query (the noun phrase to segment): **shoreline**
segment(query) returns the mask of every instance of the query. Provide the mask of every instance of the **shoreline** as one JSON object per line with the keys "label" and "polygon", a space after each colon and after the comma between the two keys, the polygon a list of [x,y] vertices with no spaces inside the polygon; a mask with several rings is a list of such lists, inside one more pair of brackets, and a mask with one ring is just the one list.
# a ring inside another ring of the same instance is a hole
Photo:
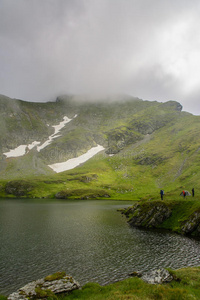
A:
{"label": "shoreline", "polygon": [[[166,278],[161,282],[152,283],[146,281],[141,278],[140,274],[134,274],[138,272],[133,272],[132,277],[122,280],[103,286],[100,285],[94,282],[89,282],[80,288],[72,291],[68,294],[63,293],[55,295],[51,294],[51,298],[45,298],[48,299],[63,299],[61,300],[80,299],[97,300],[104,299],[150,299],[200,299],[200,292],[199,288],[200,280],[200,266],[194,266],[174,270],[166,268],[165,269],[169,275],[170,278]],[[0,300],[5,300],[9,297],[7,296],[0,295]],[[36,292],[41,293],[41,289]],[[153,272],[162,271],[163,270],[159,270]],[[33,299],[41,299],[36,297]],[[50,275],[46,277],[53,276]]]}
{"label": "shoreline", "polygon": [[183,235],[193,237],[200,237],[200,202],[195,200],[182,201],[180,200],[154,200],[152,201],[141,201],[137,202],[132,206],[120,212],[127,217],[129,225],[138,228],[153,229],[163,229]]}

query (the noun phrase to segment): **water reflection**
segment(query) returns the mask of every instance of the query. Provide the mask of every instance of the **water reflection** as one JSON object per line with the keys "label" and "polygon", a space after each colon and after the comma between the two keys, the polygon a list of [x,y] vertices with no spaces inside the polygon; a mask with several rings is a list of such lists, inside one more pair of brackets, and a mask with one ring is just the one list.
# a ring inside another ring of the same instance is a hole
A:
{"label": "water reflection", "polygon": [[104,284],[125,278],[134,270],[146,271],[153,268],[164,267],[180,268],[180,267],[200,264],[200,242],[196,240],[170,233],[155,232],[136,229],[128,226],[126,218],[117,212],[117,208],[129,206],[131,202],[113,201],[85,201],[47,202],[7,200],[8,201],[0,201],[0,293],[7,294],[14,291],[28,282],[59,270],[64,270],[82,284],[93,281]]}

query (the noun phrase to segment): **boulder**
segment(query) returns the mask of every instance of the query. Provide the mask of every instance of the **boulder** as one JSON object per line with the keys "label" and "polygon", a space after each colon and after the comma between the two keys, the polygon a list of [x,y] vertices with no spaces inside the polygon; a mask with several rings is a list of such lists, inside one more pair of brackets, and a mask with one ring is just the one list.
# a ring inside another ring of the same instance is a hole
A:
{"label": "boulder", "polygon": [[136,204],[125,212],[125,216],[129,217],[129,221],[128,221],[130,225],[138,227],[155,228],[161,224],[167,219],[171,216],[172,212],[171,208],[166,205],[167,204],[160,202],[162,201],[157,202],[149,203]]}
{"label": "boulder", "polygon": [[191,214],[189,218],[185,222],[181,229],[184,234],[192,234],[196,229],[196,235],[199,235],[200,219],[200,211],[198,210]]}
{"label": "boulder", "polygon": [[16,292],[13,293],[8,296],[8,300],[17,300],[44,299],[48,297],[53,297],[57,294],[63,293],[67,293],[73,290],[81,288],[78,282],[74,280],[71,276],[67,276],[65,272],[56,272],[58,273],[53,274],[41,279],[39,279],[28,284],[21,288]]}
{"label": "boulder", "polygon": [[160,284],[169,282],[173,280],[173,277],[166,269],[162,268],[160,269],[151,271],[145,274],[141,277],[142,280],[150,284]]}

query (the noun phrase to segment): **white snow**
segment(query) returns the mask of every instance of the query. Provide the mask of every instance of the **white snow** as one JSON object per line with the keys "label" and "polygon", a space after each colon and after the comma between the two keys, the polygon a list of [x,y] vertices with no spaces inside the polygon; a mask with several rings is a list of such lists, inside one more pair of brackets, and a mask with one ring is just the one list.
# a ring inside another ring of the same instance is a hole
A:
{"label": "white snow", "polygon": [[56,163],[48,166],[51,168],[57,173],[72,169],[85,162],[91,158],[96,154],[101,151],[105,149],[103,146],[99,145],[95,146],[97,147],[93,147],[84,154],[78,157],[70,159],[64,162],[58,163]]}
{"label": "white snow", "polygon": [[11,157],[15,157],[24,156],[22,155],[26,154],[27,149],[27,145],[21,145],[17,147],[18,148],[13,149],[8,152],[2,154],[6,155],[7,158]]}
{"label": "white snow", "polygon": [[[61,135],[57,135],[62,128],[73,119],[70,119],[66,116],[64,116],[63,121],[58,124],[59,125],[54,125],[52,126],[55,130],[53,134],[50,136],[49,136],[48,140],[44,142],[41,146],[37,146],[37,151],[40,152],[40,150],[45,148],[46,147],[50,144],[51,144],[52,140],[60,136]],[[76,115],[72,118],[74,118],[78,115]]]}
{"label": "white snow", "polygon": [[[55,128],[55,131],[53,135],[57,134],[65,125],[66,124],[72,120],[73,119],[69,119],[66,115],[63,119],[65,120],[61,122],[60,121],[59,125],[57,125],[51,126]],[[72,118],[74,118],[78,115],[76,115]]]}
{"label": "white snow", "polygon": [[28,149],[30,150],[34,148],[36,146],[40,144],[40,142],[36,141],[32,142],[32,143],[28,145]]}
{"label": "white snow", "polygon": [[[65,115],[62,122],[61,122],[57,125],[52,126],[55,130],[53,134],[50,136],[49,136],[48,140],[43,143],[42,145],[38,146],[41,142],[35,141],[28,145],[21,145],[16,148],[9,151],[10,152],[3,153],[7,158],[12,157],[17,157],[25,155],[27,153],[36,146],[37,146],[37,150],[38,152],[42,149],[49,145],[52,141],[54,139],[62,135],[57,135],[57,134],[66,124],[72,120],[73,119],[70,119],[66,116]],[[76,118],[78,116],[76,115],[72,118]],[[47,125],[49,126],[48,123]]]}
{"label": "white snow", "polygon": [[28,150],[30,150],[36,146],[37,145],[41,143],[39,142],[35,141],[30,144],[28,145],[21,145],[16,148],[9,151],[10,152],[3,153],[7,158],[12,157],[19,157],[24,155],[30,151]]}

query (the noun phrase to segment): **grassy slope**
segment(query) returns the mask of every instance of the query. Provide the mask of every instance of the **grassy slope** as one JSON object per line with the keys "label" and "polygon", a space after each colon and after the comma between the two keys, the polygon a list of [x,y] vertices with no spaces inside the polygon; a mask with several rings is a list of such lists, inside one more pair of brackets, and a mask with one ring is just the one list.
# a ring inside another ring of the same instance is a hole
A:
{"label": "grassy slope", "polygon": [[[158,130],[151,135],[145,137],[144,140],[128,146],[124,148],[121,152],[111,157],[103,153],[97,155],[88,161],[83,165],[72,170],[57,174],[53,173],[49,170],[53,174],[48,176],[41,175],[40,177],[26,176],[26,179],[35,183],[35,189],[30,193],[30,197],[53,197],[59,191],[65,189],[103,189],[108,192],[113,199],[130,199],[134,200],[145,199],[157,199],[159,194],[159,189],[164,188],[166,196],[175,199],[179,195],[183,188],[190,191],[194,186],[197,193],[200,182],[199,170],[200,164],[199,156],[200,142],[195,138],[200,129],[199,118],[185,113],[179,122]],[[87,176],[91,174],[97,174],[97,179],[87,182],[76,179],[83,174]],[[0,196],[5,196],[4,192],[0,191]],[[4,186],[3,180],[0,185]],[[29,166],[27,160],[26,165]],[[44,183],[48,180],[48,184]]]}
{"label": "grassy slope", "polygon": [[[166,200],[163,201],[159,200],[155,200],[149,201],[143,200],[137,203],[142,206],[141,207],[141,212],[143,212],[143,215],[148,212],[151,211],[152,207],[156,206],[165,205],[169,208],[170,208],[172,212],[171,216],[162,223],[161,224],[156,226],[156,228],[164,229],[172,231],[183,234],[183,232],[181,229],[185,222],[189,220],[191,215],[195,212],[200,210],[200,202],[199,197],[193,197],[195,198],[186,197],[184,200],[182,197],[178,196],[173,196],[172,198],[168,194],[167,198],[165,195]],[[133,216],[133,213],[128,209],[127,208],[128,213],[127,217],[130,221]],[[194,233],[193,231],[192,235],[196,235],[195,231]],[[145,224],[142,225],[145,227]]]}
{"label": "grassy slope", "polygon": [[[38,154],[31,151],[28,155],[17,159],[2,160],[0,170],[1,177],[0,184],[0,197],[8,197],[13,195],[6,194],[4,188],[7,180],[14,179],[25,179],[34,185],[33,189],[25,197],[55,197],[56,193],[62,190],[74,190],[73,197],[76,198],[76,190],[80,190],[77,196],[80,197],[80,191],[90,189],[92,193],[102,189],[110,195],[111,199],[128,199],[132,200],[149,199],[157,199],[160,187],[165,190],[165,195],[175,199],[180,193],[183,188],[190,190],[194,187],[197,193],[200,182],[199,170],[200,164],[199,156],[200,142],[197,137],[200,129],[199,118],[187,113],[177,111],[173,108],[177,103],[171,102],[163,104],[138,100],[134,100],[134,106],[132,101],[109,105],[105,104],[85,105],[65,103],[58,103],[57,109],[59,117],[63,107],[67,107],[71,118],[74,114],[75,110],[81,114],[63,131],[66,135],[57,140],[44,150],[46,157],[60,155],[63,151],[53,152],[69,145],[78,156],[87,149],[94,145],[94,134],[98,133],[97,140],[102,138],[102,142],[119,145],[120,152],[111,157],[103,153],[97,155],[84,164],[72,170],[57,174],[45,165],[43,154]],[[48,109],[41,109],[40,114],[48,115],[47,119],[52,117],[55,103],[48,103]],[[96,174],[96,178],[86,182],[82,180],[82,175],[90,177],[91,174]],[[29,106],[33,109],[32,104],[20,102],[24,112]],[[132,142],[135,132],[140,136],[139,140]],[[65,150],[67,154],[71,151]],[[87,142],[83,145],[87,137]]]}

